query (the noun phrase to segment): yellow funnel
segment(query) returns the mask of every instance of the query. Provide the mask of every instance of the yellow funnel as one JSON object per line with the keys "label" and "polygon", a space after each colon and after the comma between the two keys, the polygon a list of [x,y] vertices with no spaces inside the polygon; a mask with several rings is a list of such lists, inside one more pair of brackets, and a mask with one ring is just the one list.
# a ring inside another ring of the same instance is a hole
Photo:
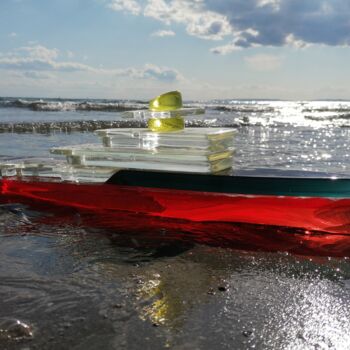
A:
{"label": "yellow funnel", "polygon": [[182,108],[182,97],[180,92],[178,91],[172,91],[160,95],[150,101],[149,105],[149,109],[156,112],[169,111],[176,110]]}

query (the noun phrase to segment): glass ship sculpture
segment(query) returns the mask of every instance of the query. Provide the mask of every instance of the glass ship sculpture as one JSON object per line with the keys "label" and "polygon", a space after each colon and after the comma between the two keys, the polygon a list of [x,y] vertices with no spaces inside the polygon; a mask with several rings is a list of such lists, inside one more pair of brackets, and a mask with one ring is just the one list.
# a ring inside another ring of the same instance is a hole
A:
{"label": "glass ship sculpture", "polygon": [[109,129],[96,131],[101,140],[99,144],[60,147],[50,150],[57,157],[50,159],[26,159],[2,163],[0,167],[0,203],[24,203],[45,210],[53,210],[58,216],[62,208],[70,208],[72,213],[77,212],[83,224],[130,232],[130,228],[144,232],[167,232],[162,239],[174,233],[183,232],[191,233],[198,242],[221,244],[232,242],[238,247],[268,250],[285,250],[306,254],[315,254],[341,256],[350,256],[350,179],[290,177],[235,176],[227,173],[232,168],[234,129],[185,128],[184,115],[197,113],[183,108],[180,92],[171,92],[160,96],[150,102],[150,109],[131,117],[144,118],[149,128],[137,129]]}

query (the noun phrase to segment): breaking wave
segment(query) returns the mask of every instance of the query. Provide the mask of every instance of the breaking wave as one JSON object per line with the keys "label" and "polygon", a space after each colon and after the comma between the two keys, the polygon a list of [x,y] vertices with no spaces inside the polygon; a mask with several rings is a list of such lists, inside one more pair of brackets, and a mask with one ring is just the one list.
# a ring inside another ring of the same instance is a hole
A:
{"label": "breaking wave", "polygon": [[[145,101],[134,100],[78,99],[59,99],[9,98],[0,98],[0,132],[7,132],[26,133],[30,132],[47,133],[54,131],[70,132],[79,131],[92,131],[100,128],[123,127],[132,127],[145,126],[143,121],[126,119],[122,117],[122,112],[133,110],[147,109],[149,104]],[[228,127],[247,126],[278,127],[288,125],[307,127],[350,127],[350,101],[291,101],[269,100],[212,100],[210,101],[187,101],[184,107],[196,107],[207,110],[205,116],[195,116],[187,118],[187,126],[207,126]],[[25,110],[31,110],[39,113],[26,115]],[[62,116],[66,116],[70,121],[62,121]]]}
{"label": "breaking wave", "polygon": [[342,113],[338,114],[322,115],[305,115],[305,118],[310,120],[319,121],[325,121],[344,120],[350,120],[350,113]]}
{"label": "breaking wave", "polygon": [[11,98],[7,99],[2,98],[0,101],[0,108],[21,108],[36,111],[43,111],[47,112],[54,111],[92,111],[115,112],[119,112],[146,108],[147,104],[141,102],[119,101],[89,100],[91,101],[75,100],[60,100],[56,99],[52,100],[41,99],[37,100],[29,99],[15,99]]}
{"label": "breaking wave", "polygon": [[[0,123],[0,133],[29,133],[48,134],[56,132],[72,133],[73,132],[91,132],[99,129],[112,128],[139,128],[146,127],[146,122],[139,120],[117,120],[113,121],[95,120],[80,120],[76,121],[68,121],[46,122],[34,122],[12,123]],[[239,126],[236,123],[218,124],[215,119],[213,120],[190,120],[186,121],[186,126],[191,127],[222,126],[233,127]]]}
{"label": "breaking wave", "polygon": [[[350,102],[346,101],[295,101],[263,100],[213,100],[209,101],[187,101],[186,107],[198,107],[221,112],[255,114],[274,113],[278,112],[282,109],[289,108],[297,109],[301,114],[312,114],[316,113],[323,114],[350,114]],[[124,100],[118,99],[114,100],[100,99],[65,99],[57,98],[53,99],[43,98],[39,99],[29,98],[8,98],[0,97],[0,108],[18,108],[27,109],[35,111],[95,111],[118,112],[148,108],[148,102],[137,100]]]}

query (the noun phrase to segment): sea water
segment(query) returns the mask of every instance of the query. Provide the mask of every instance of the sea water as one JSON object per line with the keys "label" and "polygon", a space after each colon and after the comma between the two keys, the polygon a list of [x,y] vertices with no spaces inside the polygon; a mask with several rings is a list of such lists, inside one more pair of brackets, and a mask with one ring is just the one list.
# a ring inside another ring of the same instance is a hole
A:
{"label": "sea water", "polygon": [[[342,258],[294,255],[287,252],[275,253],[239,250],[234,245],[224,248],[214,244],[197,244],[179,234],[170,238],[164,231],[152,236],[138,232],[131,227],[128,233],[82,226],[79,216],[68,211],[53,215],[21,203],[0,205],[0,349],[140,349],[161,349],[166,348],[189,349],[349,349],[350,308],[350,266],[347,257]],[[187,118],[186,126],[232,127],[238,130],[234,142],[235,154],[233,167],[235,174],[350,177],[350,101],[266,101],[221,100],[217,101],[189,101],[186,106],[206,108],[206,115]],[[123,111],[148,107],[144,101],[98,100],[29,99],[1,98],[0,103],[0,160],[27,157],[50,157],[49,148],[73,144],[101,142],[92,130],[104,127],[144,127],[143,120],[125,120]]]}

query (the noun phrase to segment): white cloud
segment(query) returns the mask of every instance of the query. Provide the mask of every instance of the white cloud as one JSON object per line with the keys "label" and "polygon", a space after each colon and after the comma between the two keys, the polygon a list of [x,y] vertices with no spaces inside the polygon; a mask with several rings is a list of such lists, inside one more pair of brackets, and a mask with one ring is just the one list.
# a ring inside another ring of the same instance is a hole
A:
{"label": "white cloud", "polygon": [[49,49],[41,45],[31,45],[33,46],[22,47],[17,49],[16,51],[21,52],[26,54],[30,57],[34,59],[45,60],[52,60],[57,58],[59,53],[59,52],[56,48],[52,49]]}
{"label": "white cloud", "polygon": [[215,40],[229,39],[228,43],[214,48],[210,51],[215,53],[224,54],[234,51],[237,47],[246,48],[260,46],[274,47],[287,46],[298,48],[304,48],[310,45],[350,46],[350,24],[349,20],[350,4],[349,0],[312,0],[308,1],[302,0],[141,0],[109,0],[109,7],[119,11],[124,11],[151,18],[169,25],[180,24],[184,26],[188,34],[204,39]]}
{"label": "white cloud", "polygon": [[17,37],[17,33],[13,32],[12,32],[8,35],[10,38],[14,38]]}
{"label": "white cloud", "polygon": [[160,31],[153,32],[151,35],[151,36],[158,37],[164,37],[175,36],[175,32],[171,30],[158,30]]}
{"label": "white cloud", "polygon": [[294,34],[290,33],[292,34],[287,35],[285,39],[286,44],[289,46],[300,49],[302,48],[306,48],[311,46],[312,45],[302,40],[295,38]]}
{"label": "white cloud", "polygon": [[110,8],[115,11],[122,11],[133,14],[134,15],[139,15],[141,12],[141,7],[139,3],[137,1],[133,0],[111,0],[108,6]]}
{"label": "white cloud", "polygon": [[173,82],[178,81],[184,79],[180,73],[176,70],[171,68],[165,67],[161,67],[151,64],[145,64],[145,66],[141,68],[129,68],[117,70],[114,71],[116,75],[125,76],[138,79],[147,79],[156,80],[164,82]]}
{"label": "white cloud", "polygon": [[[238,31],[245,31],[248,27],[255,30],[260,34],[257,36],[244,36],[242,41],[237,43],[243,47],[250,47],[254,45],[269,46],[282,46],[290,44],[295,47],[299,46],[303,43],[308,44],[316,44],[334,46],[350,45],[350,25],[349,21],[350,3],[348,0],[314,0],[307,1],[303,0],[205,0],[207,8],[212,11],[226,15],[231,25]],[[290,40],[291,36],[299,41],[296,46],[295,40]]]}
{"label": "white cloud", "polygon": [[[244,31],[235,33],[235,39],[229,43],[224,45],[213,48],[210,51],[215,54],[225,55],[234,51],[237,51],[242,49],[245,47],[243,43],[246,37],[257,37],[259,34],[259,32],[251,28],[249,28]],[[257,47],[260,45],[256,44],[252,44],[253,47]]]}
{"label": "white cloud", "polygon": [[237,47],[234,42],[232,42],[227,44],[212,48],[210,51],[215,54],[221,55],[225,55],[234,52],[232,51],[237,51],[242,49],[241,47]]}
{"label": "white cloud", "polygon": [[116,11],[122,11],[131,13],[135,15],[142,15],[152,18],[169,25],[173,23],[184,24],[188,33],[189,34],[200,38],[212,40],[219,40],[232,33],[232,29],[230,23],[224,14],[220,14],[216,12],[205,10],[205,0],[173,0],[169,1],[163,0],[147,0],[143,8],[141,3],[134,0],[110,0],[108,7]]}
{"label": "white cloud", "polygon": [[75,62],[57,62],[50,59],[44,60],[46,59],[31,57],[5,57],[0,57],[0,69],[20,70],[37,71],[59,71],[64,72],[87,71],[94,71],[95,69],[87,65]]}
{"label": "white cloud", "polygon": [[167,2],[164,0],[148,0],[147,4],[144,9],[144,16],[153,18],[167,24],[175,23],[184,24],[188,33],[189,34],[200,38],[214,40],[219,40],[230,34],[232,30],[231,26],[226,16],[215,12],[206,10],[204,0],[174,0]]}
{"label": "white cloud", "polygon": [[71,73],[84,72],[106,77],[114,75],[128,77],[134,79],[157,80],[157,81],[170,83],[184,79],[180,73],[174,69],[166,67],[161,67],[151,64],[147,64],[140,68],[131,67],[124,69],[113,68],[107,69],[101,66],[97,68],[79,62],[63,61],[58,61],[59,53],[59,49],[50,49],[40,45],[28,46],[19,48],[12,52],[5,54],[0,54],[0,69],[10,71],[19,72],[23,76],[34,79],[46,79],[53,76],[48,75],[49,72],[58,72],[62,73],[69,72]]}
{"label": "white cloud", "polygon": [[251,68],[258,71],[273,71],[277,69],[281,66],[282,62],[282,58],[279,56],[264,54],[256,54],[258,55],[254,55],[246,57],[245,56],[245,61],[249,66]]}
{"label": "white cloud", "polygon": [[281,1],[284,1],[282,0],[258,0],[257,3],[257,7],[263,7],[267,6],[271,7],[274,11],[278,11],[280,9]]}
{"label": "white cloud", "polygon": [[73,72],[81,71],[92,72],[96,71],[96,68],[78,62],[64,61],[58,61],[59,51],[57,48],[51,49],[45,47],[37,44],[36,45],[21,47],[5,54],[0,54],[0,69],[28,71],[50,71]]}
{"label": "white cloud", "polygon": [[30,71],[26,71],[22,73],[22,76],[30,79],[41,80],[51,79],[55,77],[52,74],[44,72]]}

